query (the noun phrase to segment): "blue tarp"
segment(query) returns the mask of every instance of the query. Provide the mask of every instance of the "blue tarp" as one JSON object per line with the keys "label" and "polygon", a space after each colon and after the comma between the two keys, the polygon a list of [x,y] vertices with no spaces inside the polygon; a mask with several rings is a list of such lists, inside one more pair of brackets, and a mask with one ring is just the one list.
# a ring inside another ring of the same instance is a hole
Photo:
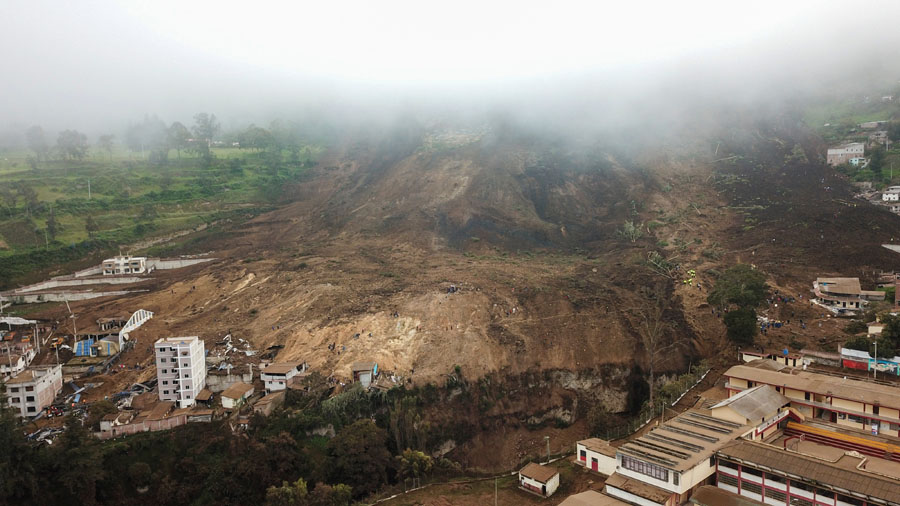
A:
{"label": "blue tarp", "polygon": [[75,352],[75,356],[92,356],[91,352],[91,348],[94,342],[94,339],[86,339],[76,343]]}

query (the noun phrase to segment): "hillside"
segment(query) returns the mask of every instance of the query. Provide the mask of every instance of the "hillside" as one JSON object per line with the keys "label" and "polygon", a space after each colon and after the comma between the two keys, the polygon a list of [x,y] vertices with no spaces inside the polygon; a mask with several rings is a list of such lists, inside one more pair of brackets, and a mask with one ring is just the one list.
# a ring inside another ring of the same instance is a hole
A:
{"label": "hillside", "polygon": [[[348,380],[353,361],[376,361],[385,373],[408,385],[441,384],[456,370],[472,381],[488,376],[512,389],[504,399],[473,415],[483,424],[471,447],[456,456],[477,467],[504,468],[515,463],[538,436],[524,427],[558,419],[570,428],[554,436],[556,446],[583,436],[586,407],[598,403],[614,413],[636,409],[646,397],[648,361],[639,326],[649,296],[665,299],[666,341],[681,344],[654,367],[663,378],[683,372],[701,357],[731,357],[722,322],[705,303],[706,293],[718,273],[737,262],[751,262],[770,275],[770,285],[790,295],[806,295],[816,274],[870,275],[874,270],[898,268],[899,257],[878,245],[897,235],[900,218],[851,199],[847,182],[823,166],[788,159],[795,143],[803,146],[811,160],[820,148],[813,136],[779,122],[732,122],[730,138],[689,136],[692,156],[672,155],[662,145],[624,159],[604,151],[522,138],[498,139],[484,133],[407,131],[347,142],[326,152],[301,182],[287,188],[292,203],[246,222],[211,229],[183,243],[187,252],[212,252],[220,261],[163,276],[156,291],[117,300],[72,305],[84,320],[144,307],[159,316],[137,334],[139,343],[126,364],[141,363],[149,369],[124,372],[109,380],[120,386],[152,373],[152,357],[142,343],[163,335],[200,335],[210,347],[227,333],[248,340],[257,351],[279,344],[278,359],[305,360],[319,373]],[[831,346],[822,336],[837,329],[831,321],[823,327],[760,337],[761,344]],[[496,454],[477,450],[517,435],[519,442]],[[794,310],[812,320],[816,312],[798,305]],[[637,231],[630,236],[621,233],[630,221]],[[687,270],[697,271],[692,284],[685,283]]]}

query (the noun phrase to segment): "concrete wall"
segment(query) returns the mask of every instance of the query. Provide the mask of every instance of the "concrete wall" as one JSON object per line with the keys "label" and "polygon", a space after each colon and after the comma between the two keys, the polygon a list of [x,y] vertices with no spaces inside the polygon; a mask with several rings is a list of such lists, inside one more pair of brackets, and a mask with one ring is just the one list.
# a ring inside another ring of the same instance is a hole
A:
{"label": "concrete wall", "polygon": [[140,432],[167,430],[187,423],[187,414],[182,414],[158,420],[147,420],[137,423],[133,423],[115,426],[113,426],[109,432],[99,432],[99,439],[107,439],[115,437],[134,434]]}
{"label": "concrete wall", "polygon": [[115,277],[93,278],[71,279],[53,279],[30,285],[18,289],[13,292],[14,295],[36,291],[61,287],[80,286],[104,284],[127,284],[143,282],[149,279],[129,276],[127,277]]}
{"label": "concrete wall", "polygon": [[170,259],[148,258],[146,264],[147,268],[159,269],[163,270],[170,269],[176,269],[190,266],[215,260],[215,258],[191,259]]}
{"label": "concrete wall", "polygon": [[[617,462],[615,456],[607,456],[591,450],[580,444],[576,444],[576,462],[580,463],[588,469],[593,469],[592,464],[596,458],[597,464],[597,472],[608,476],[613,474],[616,470]],[[582,452],[585,452],[584,459],[582,459]]]}
{"label": "concrete wall", "polygon": [[[96,292],[60,292],[37,294],[15,295],[10,298],[16,303],[63,302],[67,300],[70,301],[87,300],[101,297],[112,296],[120,296],[147,290],[138,290],[134,291],[118,291]],[[3,295],[4,299],[7,299],[8,295]]]}
{"label": "concrete wall", "polygon": [[251,372],[247,372],[242,374],[237,374],[223,375],[208,373],[206,377],[206,388],[214,393],[218,393],[222,392],[235,383],[240,382],[251,384],[253,379]]}

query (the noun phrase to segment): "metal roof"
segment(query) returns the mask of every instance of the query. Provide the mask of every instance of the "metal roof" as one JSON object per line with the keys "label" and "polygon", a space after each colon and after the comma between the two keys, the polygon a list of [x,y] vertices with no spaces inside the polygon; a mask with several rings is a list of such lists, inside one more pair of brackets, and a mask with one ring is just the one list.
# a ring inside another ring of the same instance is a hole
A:
{"label": "metal roof", "polygon": [[770,385],[761,385],[743,391],[712,406],[712,410],[728,407],[750,421],[762,420],[779,412],[782,407],[790,403],[790,399],[775,391]]}

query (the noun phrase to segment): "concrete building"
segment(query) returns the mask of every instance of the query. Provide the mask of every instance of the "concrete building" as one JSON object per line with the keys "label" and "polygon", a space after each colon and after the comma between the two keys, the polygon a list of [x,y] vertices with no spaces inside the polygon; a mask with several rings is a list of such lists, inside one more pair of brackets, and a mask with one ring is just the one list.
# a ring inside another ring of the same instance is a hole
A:
{"label": "concrete building", "polygon": [[615,461],[616,449],[607,442],[598,438],[590,438],[576,443],[576,463],[594,471],[608,476],[613,474],[616,469],[616,459]]}
{"label": "concrete building", "polygon": [[773,505],[815,505],[842,506],[900,504],[900,463],[861,455],[857,452],[800,441],[791,450],[776,445],[749,441],[737,441],[717,451],[716,479],[718,487],[743,497]]}
{"label": "concrete building", "polygon": [[156,341],[155,347],[159,397],[160,401],[172,401],[182,408],[194,405],[198,393],[205,387],[206,380],[205,343],[196,336],[189,337],[178,337],[162,338]]}
{"label": "concrete building", "polygon": [[240,409],[253,394],[254,390],[253,386],[251,385],[239,382],[234,384],[224,391],[220,395],[223,408],[229,410]]}
{"label": "concrete building", "polygon": [[561,502],[558,506],[627,506],[629,504],[612,497],[593,490],[588,490],[583,492],[571,495]]}
{"label": "concrete building", "polygon": [[273,363],[261,370],[260,376],[265,385],[266,394],[287,389],[291,385],[307,370],[308,366],[306,363],[294,362],[283,362],[281,363]]}
{"label": "concrete building", "polygon": [[877,291],[862,290],[858,278],[818,278],[813,284],[813,290],[816,302],[836,313],[853,313],[858,311],[870,301],[883,301],[885,297],[885,292]]}
{"label": "concrete building", "polygon": [[841,426],[866,431],[895,438],[900,437],[900,388],[892,386],[836,376],[825,375],[784,366],[768,360],[760,360],[744,365],[733,366],[725,372],[726,387],[731,397],[760,385],[768,385],[790,400],[790,407],[808,418],[829,422]]}
{"label": "concrete building", "polygon": [[254,404],[253,411],[267,416],[271,414],[275,409],[283,405],[287,391],[277,391],[279,392],[270,393],[261,398],[259,401]]}
{"label": "concrete building", "polygon": [[829,148],[827,151],[827,163],[832,166],[836,166],[849,163],[850,159],[864,157],[865,151],[865,143],[851,143],[834,148]]}
{"label": "concrete building", "polygon": [[21,416],[34,417],[51,404],[62,389],[62,369],[60,365],[54,366],[35,366],[27,369],[5,382],[9,406],[15,410]]}
{"label": "concrete building", "polygon": [[4,380],[16,376],[27,368],[35,357],[35,352],[32,346],[25,344],[14,345],[10,344],[6,344],[0,352],[0,376]]}
{"label": "concrete building", "polygon": [[147,261],[146,257],[116,256],[102,261],[101,267],[103,275],[140,274],[147,272]]}
{"label": "concrete building", "polygon": [[529,463],[518,472],[518,481],[521,489],[546,497],[550,496],[555,492],[559,485],[559,472],[554,468],[534,463]]}

